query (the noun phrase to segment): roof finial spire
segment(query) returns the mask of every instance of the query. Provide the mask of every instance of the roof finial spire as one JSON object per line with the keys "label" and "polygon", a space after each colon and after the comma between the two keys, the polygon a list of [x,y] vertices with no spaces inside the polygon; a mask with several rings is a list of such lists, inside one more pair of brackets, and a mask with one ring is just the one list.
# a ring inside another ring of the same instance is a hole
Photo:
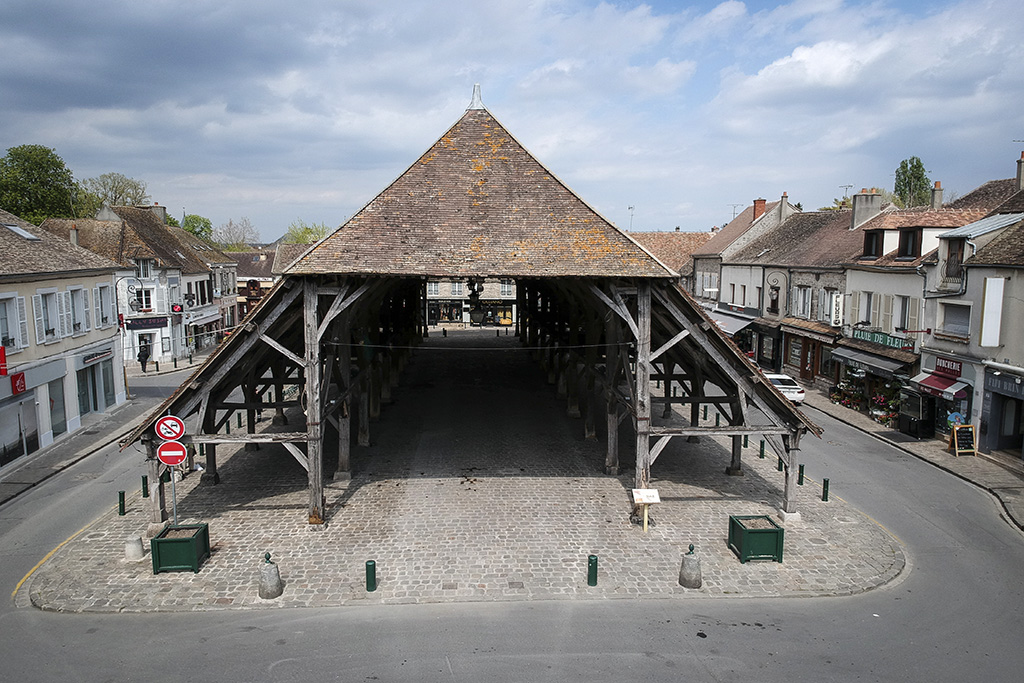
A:
{"label": "roof finial spire", "polygon": [[480,84],[474,84],[472,100],[468,108],[468,109],[472,110],[477,109],[484,109],[482,101]]}

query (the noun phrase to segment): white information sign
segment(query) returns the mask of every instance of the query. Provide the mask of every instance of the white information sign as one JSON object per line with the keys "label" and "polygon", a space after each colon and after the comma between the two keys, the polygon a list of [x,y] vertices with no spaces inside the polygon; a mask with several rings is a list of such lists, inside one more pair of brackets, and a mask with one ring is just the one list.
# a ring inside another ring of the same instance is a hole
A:
{"label": "white information sign", "polygon": [[632,489],[634,503],[638,505],[643,504],[650,504],[661,503],[658,489]]}

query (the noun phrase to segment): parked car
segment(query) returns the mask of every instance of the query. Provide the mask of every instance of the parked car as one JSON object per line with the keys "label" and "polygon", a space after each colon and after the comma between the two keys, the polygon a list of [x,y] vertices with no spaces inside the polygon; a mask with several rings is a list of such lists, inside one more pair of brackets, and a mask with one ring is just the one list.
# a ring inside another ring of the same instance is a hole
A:
{"label": "parked car", "polygon": [[805,391],[794,379],[787,375],[783,374],[767,374],[765,375],[778,390],[787,398],[795,404],[802,404],[805,398]]}

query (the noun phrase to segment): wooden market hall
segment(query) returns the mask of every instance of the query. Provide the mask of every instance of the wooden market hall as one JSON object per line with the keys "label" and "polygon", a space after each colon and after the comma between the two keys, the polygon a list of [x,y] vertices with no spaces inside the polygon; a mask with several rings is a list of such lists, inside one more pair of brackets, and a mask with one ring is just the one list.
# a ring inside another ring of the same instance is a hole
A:
{"label": "wooden market hall", "polygon": [[[205,457],[202,485],[217,484],[217,446],[280,443],[308,472],[308,522],[325,523],[325,480],[350,477],[350,448],[369,445],[370,420],[392,392],[401,392],[400,371],[411,356],[428,343],[426,284],[429,279],[461,280],[472,290],[488,279],[514,279],[518,301],[514,332],[567,397],[569,414],[577,415],[586,437],[596,437],[600,424],[606,440],[605,473],[619,474],[619,424],[627,420],[635,437],[635,488],[648,488],[652,469],[670,439],[731,436],[732,454],[724,475],[742,475],[741,444],[744,436],[762,436],[785,464],[782,515],[793,515],[801,438],[821,431],[786,400],[678,284],[679,276],[596,212],[535,159],[482,105],[477,87],[471,104],[459,120],[399,177],[332,234],[311,247],[291,265],[276,286],[194,374],[121,445],[144,441],[148,453],[150,522],[157,525],[168,519],[154,425],[161,415],[177,415],[188,425],[182,443],[203,446]],[[274,411],[279,418],[294,405],[302,407],[306,420],[289,431],[257,431],[257,411]],[[653,406],[666,413],[676,406],[689,416],[689,426],[652,426]],[[326,431],[334,431],[338,451],[336,472],[324,472]],[[724,418],[719,426],[700,426],[699,412],[711,406]],[[237,412],[246,416],[244,432],[225,433]]]}

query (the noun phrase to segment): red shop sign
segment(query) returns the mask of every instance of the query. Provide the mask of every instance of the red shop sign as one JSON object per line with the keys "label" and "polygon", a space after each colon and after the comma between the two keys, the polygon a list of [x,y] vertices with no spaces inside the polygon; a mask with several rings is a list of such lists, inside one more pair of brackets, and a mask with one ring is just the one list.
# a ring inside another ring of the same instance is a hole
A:
{"label": "red shop sign", "polygon": [[16,395],[24,393],[27,389],[24,371],[11,375],[12,394]]}
{"label": "red shop sign", "polygon": [[935,362],[935,372],[949,377],[960,377],[962,372],[962,362],[937,356]]}

